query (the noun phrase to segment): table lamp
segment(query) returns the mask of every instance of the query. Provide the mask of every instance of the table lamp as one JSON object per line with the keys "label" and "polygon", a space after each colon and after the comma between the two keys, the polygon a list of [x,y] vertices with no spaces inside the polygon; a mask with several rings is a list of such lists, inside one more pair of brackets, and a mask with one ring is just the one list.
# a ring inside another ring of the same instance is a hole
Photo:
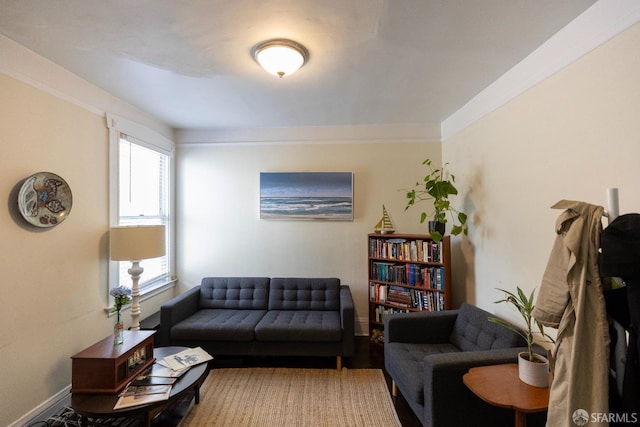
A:
{"label": "table lamp", "polygon": [[144,270],[140,265],[140,260],[160,257],[165,255],[165,225],[140,225],[138,226],[124,226],[112,227],[110,231],[110,256],[112,260],[119,261],[129,261],[133,264],[128,270],[132,280],[132,298],[131,311],[132,323],[131,330],[140,330],[139,317],[141,312],[139,301],[139,279]]}

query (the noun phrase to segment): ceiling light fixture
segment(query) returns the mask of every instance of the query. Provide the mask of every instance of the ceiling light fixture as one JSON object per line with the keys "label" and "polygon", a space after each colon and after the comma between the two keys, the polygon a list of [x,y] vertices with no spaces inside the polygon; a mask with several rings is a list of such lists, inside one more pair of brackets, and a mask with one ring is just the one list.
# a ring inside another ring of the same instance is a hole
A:
{"label": "ceiling light fixture", "polygon": [[308,60],[308,52],[306,48],[300,44],[291,40],[283,39],[275,39],[263,42],[254,47],[253,52],[254,59],[269,73],[281,78],[292,74],[298,70]]}

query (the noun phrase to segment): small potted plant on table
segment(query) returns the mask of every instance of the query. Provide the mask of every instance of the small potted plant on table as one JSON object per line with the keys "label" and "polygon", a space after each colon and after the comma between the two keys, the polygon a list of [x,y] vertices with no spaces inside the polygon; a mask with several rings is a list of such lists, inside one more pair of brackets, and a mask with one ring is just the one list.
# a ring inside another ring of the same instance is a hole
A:
{"label": "small potted plant on table", "polygon": [[507,328],[515,332],[524,338],[527,343],[528,351],[519,353],[518,358],[519,378],[524,382],[530,385],[538,387],[548,387],[549,383],[549,363],[546,358],[534,352],[533,349],[536,333],[550,342],[554,342],[553,338],[544,332],[544,327],[539,321],[532,317],[532,312],[534,308],[534,302],[535,288],[528,297],[518,286],[517,293],[498,288],[496,289],[505,293],[505,298],[494,302],[501,303],[505,302],[513,305],[521,315],[525,323],[526,329],[522,330],[502,319],[495,317],[491,317],[487,320]]}

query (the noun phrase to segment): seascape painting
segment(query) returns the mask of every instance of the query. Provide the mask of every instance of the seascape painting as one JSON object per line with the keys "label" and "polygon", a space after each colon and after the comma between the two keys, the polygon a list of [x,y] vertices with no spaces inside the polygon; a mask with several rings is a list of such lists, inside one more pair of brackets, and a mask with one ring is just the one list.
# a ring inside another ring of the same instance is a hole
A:
{"label": "seascape painting", "polygon": [[261,172],[260,177],[260,219],[307,219],[340,220],[348,221],[353,219],[353,173],[349,172]]}

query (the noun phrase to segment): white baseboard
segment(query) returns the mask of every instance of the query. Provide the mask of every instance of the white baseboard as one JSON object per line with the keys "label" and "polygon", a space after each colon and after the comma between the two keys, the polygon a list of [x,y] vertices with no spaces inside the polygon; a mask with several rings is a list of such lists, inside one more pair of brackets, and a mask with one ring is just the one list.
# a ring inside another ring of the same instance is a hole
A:
{"label": "white baseboard", "polygon": [[369,328],[368,323],[368,317],[364,318],[360,317],[355,319],[355,335],[358,336],[367,336],[369,335],[368,328]]}
{"label": "white baseboard", "polygon": [[71,384],[42,403],[20,418],[9,425],[8,427],[25,427],[40,421],[45,421],[50,417],[58,413],[66,406],[70,406],[70,392]]}

